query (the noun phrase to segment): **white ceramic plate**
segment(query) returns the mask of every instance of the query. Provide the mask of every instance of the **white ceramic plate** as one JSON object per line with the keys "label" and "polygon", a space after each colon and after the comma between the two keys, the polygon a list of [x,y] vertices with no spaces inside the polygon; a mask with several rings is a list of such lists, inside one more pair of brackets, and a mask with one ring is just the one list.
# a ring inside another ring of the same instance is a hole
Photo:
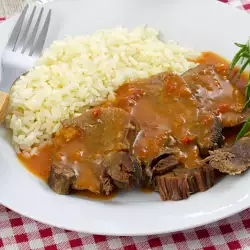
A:
{"label": "white ceramic plate", "polygon": [[[231,215],[244,209],[250,207],[249,187],[250,177],[249,171],[243,175],[234,177],[226,177],[215,186],[206,192],[196,194],[187,200],[176,202],[161,202],[158,194],[144,194],[140,192],[122,193],[111,201],[94,201],[78,197],[60,196],[51,191],[47,185],[28,172],[18,161],[4,129],[0,129],[0,202],[11,209],[36,220],[59,227],[77,231],[99,234],[112,235],[141,235],[165,233],[189,228],[212,222]],[[53,40],[68,35],[86,34],[101,28],[110,28],[120,25],[127,27],[133,27],[137,25],[144,24],[161,30],[164,39],[176,40],[182,45],[202,51],[211,50],[231,59],[236,50],[234,41],[245,42],[248,38],[248,30],[241,27],[246,27],[250,22],[248,14],[216,1],[209,0],[191,0],[187,1],[177,0],[91,0],[80,1],[76,0],[70,1],[57,1],[46,5],[53,9],[53,20],[47,45]],[[0,56],[16,19],[13,18],[0,25]]]}

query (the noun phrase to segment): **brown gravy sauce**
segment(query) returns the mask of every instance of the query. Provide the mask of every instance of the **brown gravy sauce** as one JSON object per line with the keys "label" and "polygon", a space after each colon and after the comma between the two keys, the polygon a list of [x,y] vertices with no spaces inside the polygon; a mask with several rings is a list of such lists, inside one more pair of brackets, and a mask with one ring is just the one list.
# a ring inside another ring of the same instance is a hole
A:
{"label": "brown gravy sauce", "polygon": [[47,182],[49,176],[51,165],[53,161],[53,148],[51,145],[47,145],[43,147],[42,147],[37,154],[31,157],[28,157],[20,153],[17,154],[19,160],[25,167],[27,169],[33,174],[41,179],[46,182]]}
{"label": "brown gravy sauce", "polygon": [[140,191],[146,194],[149,194],[155,191],[147,187],[143,187],[139,189]]}
{"label": "brown gravy sauce", "polygon": [[[154,88],[157,88],[152,92],[146,83],[139,80],[135,83],[130,83],[122,85],[117,91],[117,100],[113,103],[107,103],[102,106],[114,106],[123,108],[129,112],[137,118],[142,128],[139,136],[141,137],[137,144],[135,141],[133,150],[142,158],[148,159],[154,157],[167,140],[169,140],[169,133],[180,141],[176,146],[180,149],[178,157],[187,167],[194,167],[199,165],[199,153],[196,144],[192,142],[197,133],[202,134],[205,132],[199,127],[197,129],[197,121],[201,119],[205,122],[209,123],[210,110],[217,108],[212,101],[208,109],[203,109],[204,113],[198,113],[197,108],[197,104],[191,97],[185,99],[186,96],[190,96],[190,90],[181,77],[174,75],[168,76],[162,75],[169,78],[163,81],[168,83],[164,86],[155,84]],[[54,149],[50,144],[40,149],[37,155],[28,158],[21,154],[18,154],[18,158],[25,167],[33,174],[47,182],[54,153]],[[228,91],[220,96],[220,93],[216,92],[214,97],[218,98],[218,102],[222,104],[218,107],[222,110],[232,108],[232,110],[241,109],[244,104],[244,98],[240,92],[235,88],[233,92],[238,102],[239,106],[234,106],[235,102],[230,101],[233,86],[225,79]],[[213,52],[204,52],[196,62],[202,64],[214,64],[219,71],[223,72],[227,70],[229,66],[229,62]],[[116,191],[109,196],[92,193],[88,191],[77,191],[73,194],[93,199],[106,200],[112,199],[116,195]],[[234,83],[241,90],[243,90],[248,76],[244,75]],[[186,116],[193,120],[193,127],[184,127]],[[233,138],[238,131],[236,128],[233,133],[227,132],[225,135],[229,138]],[[182,101],[175,99],[177,90],[179,96],[184,97]],[[149,193],[153,191],[141,189],[145,193]],[[147,94],[147,97],[140,101],[141,97]],[[225,99],[227,105],[223,105],[223,98]],[[183,109],[187,104],[191,108]],[[175,119],[168,119],[165,117],[174,117]],[[186,112],[179,112],[184,109]],[[168,109],[163,108],[168,105]],[[168,123],[168,127],[163,126]],[[157,129],[160,125],[162,129]]]}
{"label": "brown gravy sauce", "polygon": [[105,200],[109,201],[107,200],[112,200],[113,198],[117,196],[118,192],[118,190],[114,191],[110,194],[108,195],[102,194],[98,194],[91,192],[87,190],[84,190],[80,191],[74,191],[70,194],[83,197],[96,200],[101,200],[105,201]]}

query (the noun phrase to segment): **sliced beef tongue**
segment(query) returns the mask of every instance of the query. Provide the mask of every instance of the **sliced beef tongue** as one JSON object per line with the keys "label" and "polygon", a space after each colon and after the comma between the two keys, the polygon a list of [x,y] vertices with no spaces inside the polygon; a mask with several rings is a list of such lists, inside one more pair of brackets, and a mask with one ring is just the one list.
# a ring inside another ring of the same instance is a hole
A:
{"label": "sliced beef tongue", "polygon": [[[62,128],[56,136],[54,140],[58,149],[55,158],[48,181],[51,188],[56,192],[62,194],[70,193],[70,189],[79,190],[89,190],[92,192],[109,194],[116,188],[126,188],[134,186],[140,176],[136,176],[140,173],[138,164],[134,164],[133,158],[129,154],[131,145],[134,141],[136,128],[129,114],[123,110],[118,108],[98,108],[84,112],[81,116],[69,121],[65,121]],[[74,129],[81,133],[74,133]],[[68,128],[71,133],[66,133]],[[69,134],[74,135],[76,136],[69,136]]]}
{"label": "sliced beef tongue", "polygon": [[250,167],[250,138],[248,137],[242,137],[242,138],[236,141],[232,146],[233,147],[223,148],[214,151],[210,151],[210,156],[205,159],[205,161],[209,162],[209,165],[214,168],[219,170],[220,172],[229,174],[231,175],[240,174],[246,170]]}

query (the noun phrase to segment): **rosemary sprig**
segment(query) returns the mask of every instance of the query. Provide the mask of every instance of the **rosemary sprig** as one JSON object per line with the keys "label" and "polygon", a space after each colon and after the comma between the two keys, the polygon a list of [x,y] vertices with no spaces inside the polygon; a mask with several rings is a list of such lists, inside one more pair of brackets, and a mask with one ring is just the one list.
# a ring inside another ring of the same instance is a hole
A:
{"label": "rosemary sprig", "polygon": [[246,136],[250,134],[250,132],[247,132],[250,127],[250,118],[247,119],[249,120],[247,120],[238,134],[236,138],[236,140],[240,139],[242,137]]}
{"label": "rosemary sprig", "polygon": [[[250,38],[246,44],[235,43],[236,46],[240,48],[239,50],[234,57],[230,65],[230,67],[231,71],[239,62],[240,68],[240,69],[237,75],[240,77],[250,63]],[[243,113],[250,105],[250,73],[249,75],[247,84],[245,88],[245,95],[246,101],[242,111]],[[249,120],[247,120],[238,134],[236,138],[236,140],[240,139],[241,137],[250,135],[250,132],[247,132],[250,127],[250,118],[247,119]]]}

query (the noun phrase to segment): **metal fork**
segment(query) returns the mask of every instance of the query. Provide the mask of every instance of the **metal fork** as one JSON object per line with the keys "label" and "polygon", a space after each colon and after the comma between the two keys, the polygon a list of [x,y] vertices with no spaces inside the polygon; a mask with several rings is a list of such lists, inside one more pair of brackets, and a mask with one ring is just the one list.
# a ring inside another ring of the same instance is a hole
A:
{"label": "metal fork", "polygon": [[[25,73],[34,66],[35,62],[40,55],[42,51],[47,35],[49,27],[51,16],[51,10],[48,11],[46,18],[42,26],[40,25],[44,9],[42,7],[37,17],[35,17],[36,10],[37,6],[33,7],[33,8],[30,14],[27,14],[30,5],[26,5],[17,22],[13,30],[2,56],[2,79],[0,85],[0,123],[4,118],[8,105],[9,100],[9,96],[8,92],[10,91],[12,85],[16,79]],[[40,26],[41,26],[41,30],[39,35],[37,34]],[[33,23],[35,27],[31,28]],[[26,19],[28,21],[24,24]]]}

